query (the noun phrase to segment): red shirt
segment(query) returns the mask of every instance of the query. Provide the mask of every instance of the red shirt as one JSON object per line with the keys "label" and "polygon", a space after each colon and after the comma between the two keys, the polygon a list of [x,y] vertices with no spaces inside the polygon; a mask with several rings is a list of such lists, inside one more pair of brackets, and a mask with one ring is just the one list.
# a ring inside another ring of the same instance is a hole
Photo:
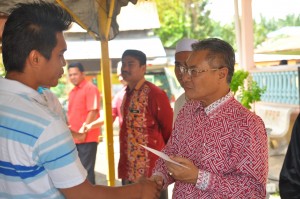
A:
{"label": "red shirt", "polygon": [[[72,130],[76,131],[80,131],[79,130],[82,125],[86,120],[89,111],[94,110],[100,110],[100,93],[97,87],[90,82],[83,80],[79,85],[74,87],[71,91],[69,95],[68,114],[68,118],[69,126],[70,124]],[[93,142],[98,142],[98,138],[100,134],[100,128],[96,128],[89,131],[85,140],[84,143]],[[74,139],[75,143],[77,143],[76,139]],[[97,117],[98,118],[99,117],[99,113]]]}
{"label": "red shirt", "polygon": [[152,170],[158,157],[150,152],[149,152],[139,145],[140,144],[148,146],[157,150],[162,150],[171,135],[173,111],[166,93],[158,87],[151,83],[146,81],[143,78],[131,92],[127,86],[121,109],[123,114],[123,121],[120,132],[120,157],[118,169],[119,178],[135,181],[142,176],[151,176]]}
{"label": "red shirt", "polygon": [[[196,184],[186,183],[175,181],[173,196],[174,199],[192,198],[211,199],[222,199],[226,198],[239,199],[264,199],[266,196],[266,186],[268,171],[268,148],[267,135],[263,121],[256,115],[244,107],[232,96],[229,94],[223,98],[218,100],[209,106],[204,108],[200,102],[191,101],[186,103],[180,111],[175,122],[175,126],[170,140],[163,151],[167,154],[179,156],[187,158],[195,164],[199,169],[198,179]],[[174,180],[168,173],[164,160],[159,159],[156,163],[154,171],[155,175],[161,175],[164,179],[165,187],[174,182]]]}

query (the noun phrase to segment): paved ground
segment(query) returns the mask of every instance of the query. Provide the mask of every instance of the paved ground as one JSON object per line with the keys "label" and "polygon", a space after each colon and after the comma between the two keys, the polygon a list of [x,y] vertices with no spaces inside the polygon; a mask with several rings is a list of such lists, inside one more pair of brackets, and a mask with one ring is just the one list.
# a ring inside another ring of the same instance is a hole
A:
{"label": "paved ground", "polygon": [[[278,190],[278,185],[279,175],[282,165],[284,159],[284,155],[282,155],[274,153],[274,150],[270,150],[269,165],[269,183],[267,189],[268,190],[272,192],[274,192]],[[96,164],[95,168],[96,176],[96,182],[97,184],[108,185],[107,181],[108,165],[106,155],[105,138],[103,141],[99,143],[98,148]],[[119,157],[119,139],[118,135],[114,135],[114,148],[115,170],[115,175],[117,179],[117,168]],[[173,186],[170,186],[168,190],[169,192],[169,199],[170,197],[171,199]],[[116,179],[115,180],[115,186],[120,186],[121,184],[120,180]],[[280,199],[280,197],[276,196],[270,195],[269,199]]]}

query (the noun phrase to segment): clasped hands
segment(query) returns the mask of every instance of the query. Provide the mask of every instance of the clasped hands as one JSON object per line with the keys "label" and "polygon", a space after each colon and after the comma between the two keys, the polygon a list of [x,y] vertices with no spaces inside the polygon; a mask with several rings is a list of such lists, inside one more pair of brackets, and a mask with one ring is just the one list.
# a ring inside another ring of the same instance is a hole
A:
{"label": "clasped hands", "polygon": [[[170,156],[171,159],[187,167],[188,168],[183,167],[167,161],[165,162],[167,169],[168,175],[172,177],[175,181],[180,181],[182,182],[196,184],[198,176],[199,169],[192,163],[189,159],[177,156]],[[163,184],[163,180],[162,176],[154,175],[153,174],[152,179],[158,183]]]}

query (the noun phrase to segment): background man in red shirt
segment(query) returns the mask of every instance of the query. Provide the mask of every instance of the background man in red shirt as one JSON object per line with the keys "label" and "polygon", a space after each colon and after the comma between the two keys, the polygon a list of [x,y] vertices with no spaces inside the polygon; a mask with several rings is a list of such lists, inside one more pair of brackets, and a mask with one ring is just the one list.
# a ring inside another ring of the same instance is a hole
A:
{"label": "background man in red shirt", "polygon": [[[100,93],[97,87],[90,82],[86,80],[85,81],[84,68],[81,63],[71,63],[68,67],[69,78],[71,82],[74,86],[69,95],[68,114],[68,120],[71,130],[83,133],[85,124],[89,124],[99,117],[100,103]],[[100,128],[94,128],[86,133],[86,137],[82,140],[74,139],[76,144],[80,159],[85,168],[88,172],[88,180],[93,184],[95,184],[95,178],[94,169],[96,158],[97,149],[98,143],[98,138],[100,134]]]}

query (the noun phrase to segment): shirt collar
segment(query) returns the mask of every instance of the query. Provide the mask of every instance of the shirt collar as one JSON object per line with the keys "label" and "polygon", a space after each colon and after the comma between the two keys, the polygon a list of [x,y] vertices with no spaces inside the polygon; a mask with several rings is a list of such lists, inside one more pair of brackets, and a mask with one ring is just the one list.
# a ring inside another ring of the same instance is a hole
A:
{"label": "shirt collar", "polygon": [[225,96],[217,100],[208,106],[204,108],[204,110],[207,115],[214,110],[215,110],[231,98],[233,97],[233,93],[232,92],[228,92]]}
{"label": "shirt collar", "polygon": [[[144,79],[146,78],[142,78],[141,81],[140,79],[136,85],[133,90],[139,90],[146,80]],[[126,91],[130,91],[130,89],[127,85]]]}
{"label": "shirt collar", "polygon": [[15,80],[11,80],[4,78],[0,77],[0,92],[10,93],[14,95],[17,95],[29,100],[34,101],[44,106],[47,106],[47,104],[42,95],[41,95],[35,90]]}
{"label": "shirt collar", "polygon": [[81,88],[87,83],[87,79],[86,81],[85,79],[82,81],[76,86],[75,87]]}

